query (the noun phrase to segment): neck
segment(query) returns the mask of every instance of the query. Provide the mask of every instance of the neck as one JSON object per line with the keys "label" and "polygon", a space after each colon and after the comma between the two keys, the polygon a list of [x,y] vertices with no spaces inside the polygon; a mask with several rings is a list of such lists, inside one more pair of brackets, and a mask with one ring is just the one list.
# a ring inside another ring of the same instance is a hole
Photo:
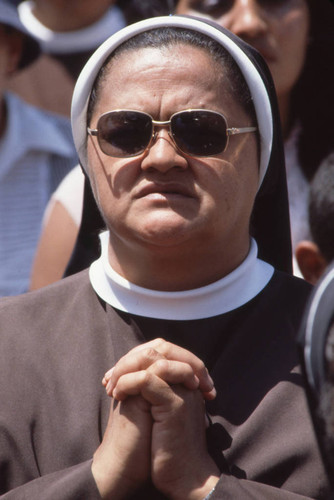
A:
{"label": "neck", "polygon": [[50,2],[40,1],[42,2],[35,2],[32,11],[39,22],[49,29],[56,32],[65,32],[74,31],[88,27],[96,22],[106,13],[110,6],[101,5],[100,7],[98,2],[92,2],[91,4],[93,8],[85,9],[71,8],[71,1],[68,2],[59,6]]}
{"label": "neck", "polygon": [[194,289],[208,285],[224,277],[237,268],[246,257],[249,250],[249,236],[243,246],[241,251],[233,251],[230,244],[224,246],[225,252],[220,245],[219,249],[205,240],[205,244],[191,245],[181,248],[140,248],[133,249],[120,244],[111,236],[109,242],[108,256],[111,267],[119,274],[132,283],[147,289],[165,291],[181,291]]}

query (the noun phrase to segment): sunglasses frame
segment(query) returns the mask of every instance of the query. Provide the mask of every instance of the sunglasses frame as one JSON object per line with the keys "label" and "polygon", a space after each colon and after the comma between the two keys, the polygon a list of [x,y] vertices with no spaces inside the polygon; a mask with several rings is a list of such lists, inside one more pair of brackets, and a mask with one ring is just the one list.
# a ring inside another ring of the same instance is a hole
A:
{"label": "sunglasses frame", "polygon": [[[179,111],[171,115],[170,119],[166,121],[160,121],[154,120],[152,116],[148,113],[141,111],[129,109],[118,109],[106,112],[101,114],[97,122],[97,128],[93,129],[87,126],[87,131],[90,136],[96,136],[98,141],[99,146],[102,152],[108,156],[116,158],[127,158],[139,156],[146,152],[150,147],[152,143],[155,139],[158,132],[154,129],[169,127],[168,133],[174,145],[178,151],[184,155],[191,157],[212,157],[225,152],[228,146],[230,136],[258,131],[257,127],[233,127],[229,128],[226,117],[222,113],[211,110],[199,108],[191,108]],[[194,154],[184,151],[179,147],[174,138],[171,126],[172,119],[179,114],[194,112],[198,112],[202,111],[208,113],[220,116],[224,121],[226,129],[226,143],[224,149],[217,153],[204,155]],[[137,153],[125,155],[112,155],[104,151],[101,145],[99,134],[99,123],[102,118],[112,113],[118,113],[121,112],[127,112],[138,113],[150,118],[152,126],[152,132],[151,137],[146,147],[141,151]]]}

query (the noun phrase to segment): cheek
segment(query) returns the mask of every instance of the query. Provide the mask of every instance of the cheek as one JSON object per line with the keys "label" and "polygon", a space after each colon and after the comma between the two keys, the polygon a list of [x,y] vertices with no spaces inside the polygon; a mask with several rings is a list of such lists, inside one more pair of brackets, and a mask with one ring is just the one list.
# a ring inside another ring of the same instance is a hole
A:
{"label": "cheek", "polygon": [[121,194],[130,190],[135,180],[138,170],[134,160],[113,158],[107,156],[100,152],[99,148],[94,143],[88,146],[87,154],[90,176],[94,185],[96,190],[101,193],[109,192],[109,195],[118,198]]}
{"label": "cheek", "polygon": [[93,144],[88,144],[87,153],[88,172],[92,189],[97,202],[101,211],[106,215],[109,211],[109,205],[111,204],[112,192],[111,185],[112,187],[112,179],[109,173],[109,168],[102,157],[94,143],[90,142]]}
{"label": "cheek", "polygon": [[217,162],[215,168],[207,169],[202,177],[201,187],[203,191],[203,206],[207,209],[214,212],[217,220],[222,223],[222,215],[231,215],[233,221],[237,218],[247,220],[250,216],[257,190],[258,182],[258,174],[255,167],[243,161],[238,163],[222,162]]}
{"label": "cheek", "polygon": [[131,211],[132,200],[131,193],[139,178],[138,174],[140,171],[140,162],[138,158],[132,159],[119,159],[108,157],[102,154],[94,144],[88,147],[88,154],[89,174],[92,187],[96,200],[105,220],[107,220],[109,227],[117,226],[120,222],[126,218]]}

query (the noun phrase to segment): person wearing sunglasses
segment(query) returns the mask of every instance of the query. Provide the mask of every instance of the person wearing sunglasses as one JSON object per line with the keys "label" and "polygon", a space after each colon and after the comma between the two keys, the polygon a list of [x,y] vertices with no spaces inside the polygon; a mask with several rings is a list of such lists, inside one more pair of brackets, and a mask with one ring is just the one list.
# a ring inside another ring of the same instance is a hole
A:
{"label": "person wearing sunglasses", "polygon": [[101,233],[101,255],[90,268],[43,289],[0,303],[0,399],[11,403],[1,406],[0,440],[0,492],[9,498],[170,499],[194,500],[232,498],[283,499],[326,498],[329,487],[310,420],[294,337],[311,285],[292,276],[287,192],[277,104],[271,76],[258,53],[226,30],[203,21],[177,16],[147,19],[115,33],[89,59],[76,84],[72,106],[72,124],[74,140],[86,178],[107,231]]}

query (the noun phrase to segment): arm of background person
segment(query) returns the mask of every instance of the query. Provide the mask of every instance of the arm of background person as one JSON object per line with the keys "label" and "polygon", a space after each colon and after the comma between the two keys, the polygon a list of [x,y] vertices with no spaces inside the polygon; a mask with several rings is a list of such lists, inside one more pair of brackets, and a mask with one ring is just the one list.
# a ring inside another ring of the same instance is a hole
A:
{"label": "arm of background person", "polygon": [[83,201],[84,177],[80,167],[78,165],[67,175],[51,198],[45,212],[43,226],[32,269],[30,285],[29,289],[34,290],[42,287],[61,279],[72,253],[79,229],[80,225]]}
{"label": "arm of background person", "polygon": [[61,202],[56,201],[52,207],[47,221],[43,228],[36,252],[31,275],[30,290],[35,290],[59,280],[63,277],[65,269],[72,253],[79,229],[70,214]]}

